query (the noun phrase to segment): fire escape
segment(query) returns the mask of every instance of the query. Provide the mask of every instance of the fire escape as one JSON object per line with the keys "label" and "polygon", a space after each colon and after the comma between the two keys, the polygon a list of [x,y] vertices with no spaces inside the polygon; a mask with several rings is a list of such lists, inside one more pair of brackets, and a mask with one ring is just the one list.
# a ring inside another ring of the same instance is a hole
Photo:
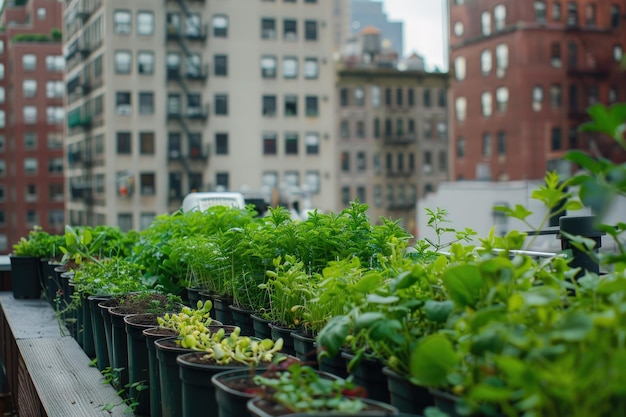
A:
{"label": "fire escape", "polygon": [[[169,130],[168,159],[170,163],[182,165],[187,178],[187,189],[200,188],[202,183],[201,177],[209,155],[208,144],[203,144],[202,133],[209,115],[209,105],[202,102],[202,91],[208,77],[208,64],[202,64],[202,53],[208,33],[208,25],[201,23],[200,13],[194,13],[190,8],[188,3],[204,3],[204,0],[170,0],[177,3],[182,13],[167,13],[167,42],[176,44],[181,52],[182,59],[174,59],[172,55],[168,57],[166,76],[168,85],[167,121],[178,124],[183,133]],[[183,180],[174,172],[170,172],[170,202],[184,198],[182,190]]]}

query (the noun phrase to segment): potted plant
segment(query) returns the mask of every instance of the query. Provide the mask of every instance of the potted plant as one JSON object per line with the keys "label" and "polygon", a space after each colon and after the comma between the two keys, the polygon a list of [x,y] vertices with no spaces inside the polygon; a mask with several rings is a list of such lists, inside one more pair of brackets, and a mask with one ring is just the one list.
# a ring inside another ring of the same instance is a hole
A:
{"label": "potted plant", "polygon": [[36,226],[29,232],[27,237],[23,237],[13,245],[13,252],[10,257],[13,295],[16,298],[39,298],[41,294],[43,281],[42,276],[41,261],[42,249],[39,243],[40,239],[45,233],[40,227]]}
{"label": "potted plant", "polygon": [[248,401],[248,408],[252,415],[260,417],[286,415],[329,415],[384,416],[398,414],[397,409],[391,405],[364,398],[367,393],[362,387],[358,387],[349,379],[343,379],[317,371],[311,367],[296,362],[291,364],[284,370],[254,376],[253,378],[258,387],[256,392],[259,396]]}

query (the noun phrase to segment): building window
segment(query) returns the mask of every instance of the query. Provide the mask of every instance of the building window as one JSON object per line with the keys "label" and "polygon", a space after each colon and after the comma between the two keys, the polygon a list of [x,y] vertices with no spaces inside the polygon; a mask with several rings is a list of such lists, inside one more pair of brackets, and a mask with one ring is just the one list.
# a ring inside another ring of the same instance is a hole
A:
{"label": "building window", "polygon": [[297,21],[293,19],[284,19],[283,22],[283,37],[284,39],[289,41],[293,41],[297,40]]}
{"label": "building window", "polygon": [[494,15],[495,31],[499,31],[503,30],[506,25],[506,9],[505,5],[501,4],[494,6]]}
{"label": "building window", "polygon": [[286,79],[292,79],[297,78],[298,72],[298,61],[296,57],[284,57],[282,66],[283,76]]}
{"label": "building window", "polygon": [[320,139],[318,133],[307,132],[305,136],[305,140],[306,154],[309,155],[319,155]]}
{"label": "building window", "polygon": [[424,107],[428,108],[431,107],[431,93],[429,89],[425,89],[423,93],[423,103]]}
{"label": "building window", "polygon": [[115,65],[115,72],[119,74],[128,74],[131,72],[132,60],[132,56],[130,51],[116,51],[114,59]]}
{"label": "building window", "polygon": [[224,15],[218,15],[214,16],[212,20],[213,34],[214,37],[226,38],[228,35],[228,17]]}
{"label": "building window", "polygon": [[551,51],[551,65],[554,67],[559,68],[562,66],[561,51],[561,46],[559,42],[553,42],[550,49]]}
{"label": "building window", "polygon": [[131,96],[130,92],[116,92],[116,107],[118,115],[131,115],[132,111],[131,102]]}
{"label": "building window", "polygon": [[154,32],[154,13],[146,11],[141,11],[137,13],[137,35],[152,35]]}
{"label": "building window", "polygon": [[577,44],[571,41],[568,45],[568,67],[571,68],[576,68],[577,66],[578,61]]}
{"label": "building window", "polygon": [[491,14],[487,11],[486,11],[481,14],[481,21],[482,35],[485,36],[489,36],[491,33]]}
{"label": "building window", "polygon": [[[6,163],[4,160],[0,160],[0,177],[4,177],[6,174]],[[3,191],[2,198],[4,201],[4,187],[1,187],[2,192]]]}
{"label": "building window", "polygon": [[467,101],[465,97],[457,97],[455,102],[456,118],[458,122],[462,122],[466,120]]}
{"label": "building window", "polygon": [[23,108],[23,115],[24,123],[27,124],[36,124],[37,122],[37,107],[35,106],[26,106],[24,107]]}
{"label": "building window", "polygon": [[591,85],[590,87],[589,85],[587,92],[588,106],[591,106],[597,103],[598,103],[599,98],[598,87],[597,85]]}
{"label": "building window", "polygon": [[550,101],[551,107],[557,109],[562,107],[562,89],[560,84],[553,84],[550,88]]}
{"label": "building window", "polygon": [[272,56],[263,56],[261,59],[261,72],[262,78],[276,78],[276,72],[277,62],[276,57]]}
{"label": "building window", "polygon": [[617,5],[612,5],[610,9],[610,15],[611,27],[615,29],[620,27],[620,7]]}
{"label": "building window", "polygon": [[546,5],[544,1],[535,1],[534,3],[535,21],[538,23],[545,24],[546,22]]}
{"label": "building window", "polygon": [[311,117],[317,117],[319,114],[318,97],[316,96],[306,96],[305,99],[305,108],[306,116]]}
{"label": "building window", "polygon": [[63,56],[57,56],[50,55],[46,56],[46,69],[51,72],[60,72],[64,70],[65,66],[65,60]]}
{"label": "building window", "polygon": [[262,112],[263,116],[274,116],[276,115],[277,105],[277,100],[275,95],[264,95],[262,98]]}
{"label": "building window", "polygon": [[555,21],[560,21],[562,17],[562,14],[561,3],[555,0],[552,4],[552,19]]}
{"label": "building window", "polygon": [[141,155],[154,155],[155,151],[155,137],[154,132],[139,132],[139,147]]}
{"label": "building window", "polygon": [[303,67],[304,75],[305,79],[317,79],[318,77],[318,62],[317,58],[305,58],[304,63],[304,69]]}
{"label": "building window", "polygon": [[131,154],[132,151],[131,134],[130,132],[117,132],[117,154]]}
{"label": "building window", "polygon": [[357,153],[356,160],[357,170],[362,171],[366,170],[366,153],[362,151],[358,152]]}
{"label": "building window", "polygon": [[341,169],[344,172],[349,172],[350,170],[350,156],[349,152],[345,151],[344,151],[342,152],[341,153],[341,159],[340,163]]}
{"label": "building window", "polygon": [[148,228],[152,224],[155,217],[155,213],[140,213],[139,224],[139,231],[144,230]]}
{"label": "building window", "polygon": [[490,156],[492,151],[491,148],[491,135],[488,133],[484,133],[482,139],[482,155],[486,157]]}
{"label": "building window", "polygon": [[570,84],[569,89],[569,110],[572,111],[578,111],[579,106],[578,89],[576,85],[574,84]]}
{"label": "building window", "polygon": [[492,68],[492,55],[490,50],[486,49],[481,52],[481,71],[482,75],[488,75]]}
{"label": "building window", "polygon": [[216,133],[215,136],[215,151],[216,155],[228,155],[228,134],[226,133]]}
{"label": "building window", "polygon": [[407,104],[409,107],[413,107],[415,104],[414,90],[411,88],[410,87],[407,91]]}
{"label": "building window", "polygon": [[275,19],[271,18],[263,18],[261,21],[261,39],[276,39],[276,24]]}
{"label": "building window", "polygon": [[288,188],[299,187],[300,185],[300,177],[299,172],[295,171],[286,171],[284,175],[284,183]]}
{"label": "building window", "polygon": [[127,10],[115,10],[113,17],[114,28],[114,32],[120,34],[131,34],[131,12]]}
{"label": "building window", "polygon": [[613,50],[613,57],[616,62],[622,62],[623,58],[623,47],[620,45],[614,45]]}
{"label": "building window", "polygon": [[319,193],[320,189],[320,175],[319,171],[307,171],[305,174],[305,184],[308,191],[314,194]]}
{"label": "building window", "polygon": [[23,81],[23,94],[24,98],[32,98],[36,96],[37,86],[37,81],[28,79]]}
{"label": "building window", "polygon": [[298,134],[293,132],[290,132],[285,134],[285,154],[288,155],[297,155],[298,153]]}
{"label": "building window", "polygon": [[56,202],[63,202],[64,200],[64,189],[63,184],[58,184],[54,183],[49,185],[48,194],[50,200]]}
{"label": "building window", "polygon": [[[46,98],[62,98],[64,94],[64,86],[62,81],[46,81]],[[1,98],[4,99],[4,90],[2,90]]]}
{"label": "building window", "polygon": [[57,107],[46,107],[46,117],[47,123],[51,125],[58,124],[63,124],[65,113],[64,107],[59,106]]}
{"label": "building window", "polygon": [[611,104],[613,104],[619,101],[618,89],[614,86],[611,86],[608,91],[608,102]]}
{"label": "building window", "polygon": [[140,173],[140,194],[143,196],[150,196],[155,195],[156,190],[155,189],[155,173]]}
{"label": "building window", "polygon": [[38,160],[35,158],[25,158],[24,161],[24,171],[26,175],[33,175],[37,174],[38,170]]}
{"label": "building window", "polygon": [[4,69],[4,64],[0,63],[0,80],[4,79],[5,72]]}
{"label": "building window", "polygon": [[284,99],[284,113],[286,117],[293,117],[297,116],[298,110],[298,97],[294,95],[287,95]]}
{"label": "building window", "polygon": [[36,69],[36,61],[37,63],[36,55],[32,54],[24,54],[22,57],[22,66],[24,71],[32,71]]}
{"label": "building window", "polygon": [[277,133],[263,133],[263,155],[277,155]]}
{"label": "building window", "polygon": [[[461,56],[455,58],[454,63],[454,72],[455,78],[457,81],[461,81],[465,79],[466,75],[466,61],[465,57]],[[481,60],[481,67],[482,65],[482,59]],[[481,58],[482,58],[482,54],[481,53]]]}
{"label": "building window", "polygon": [[587,26],[591,27],[595,27],[596,25],[596,8],[595,4],[591,3],[590,3],[585,6],[585,22]]}
{"label": "building window", "polygon": [[346,87],[340,89],[340,105],[343,107],[347,107],[349,104],[349,92],[348,88],[344,88]]}
{"label": "building window", "polygon": [[396,91],[396,105],[400,107],[403,106],[403,92],[402,88],[398,88]]}
{"label": "building window", "polygon": [[542,106],[543,98],[543,87],[539,85],[537,85],[533,87],[532,94],[532,107],[534,111],[540,111]]}
{"label": "building window", "polygon": [[573,1],[568,2],[567,18],[566,25],[571,27],[573,26],[577,26],[578,24],[578,13],[577,2]]}
{"label": "building window", "polygon": [[275,171],[265,171],[267,172],[263,172],[261,180],[262,186],[262,188],[266,188],[273,189],[277,187],[278,185],[278,173]]}
{"label": "building window", "polygon": [[377,108],[379,108],[381,103],[381,91],[379,86],[372,86],[371,89],[371,97],[372,107]]}
{"label": "building window", "polygon": [[386,88],[385,91],[385,105],[389,107],[392,105],[392,92],[391,88]]}
{"label": "building window", "polygon": [[354,89],[353,93],[354,101],[354,105],[362,107],[365,103],[365,93],[363,88],[362,87],[358,87]]}
{"label": "building window", "polygon": [[393,135],[392,122],[390,118],[386,118],[385,121],[385,137],[390,137]]}
{"label": "building window", "polygon": [[37,148],[37,134],[32,132],[28,132],[24,133],[24,149],[27,150],[33,150]]}
{"label": "building window", "polygon": [[456,148],[456,154],[458,158],[463,158],[465,155],[465,140],[463,137],[459,137],[458,139],[457,137]]}
{"label": "building window", "polygon": [[0,135],[0,152],[3,153],[6,151],[6,139],[5,135]]}
{"label": "building window", "polygon": [[497,135],[498,147],[498,155],[503,156],[506,154],[506,137],[505,132],[500,131]]}
{"label": "building window", "polygon": [[562,145],[561,140],[562,142],[561,133],[561,128],[559,127],[554,127],[553,129],[552,127],[551,142],[551,148],[553,151],[560,150]]}
{"label": "building window", "polygon": [[138,74],[154,74],[154,58],[155,60],[154,52],[144,51],[139,52],[137,57],[138,69]]}
{"label": "building window", "polygon": [[317,26],[318,27],[317,21],[313,21],[307,20],[305,22],[305,40],[310,41],[316,41],[318,37],[317,31],[318,32]]}
{"label": "building window", "polygon": [[[396,135],[397,137],[401,137],[404,136],[404,122],[402,118],[398,118],[396,121]],[[357,127],[358,129],[358,124]]]}
{"label": "building window", "polygon": [[496,89],[496,100],[497,108],[498,112],[506,112],[508,103],[509,96],[509,92],[507,87],[500,87]]}
{"label": "building window", "polygon": [[0,128],[2,128],[6,126],[6,114],[4,110],[0,110]]}
{"label": "building window", "polygon": [[215,55],[214,58],[214,75],[217,76],[227,76],[228,74],[228,59],[227,55]]}
{"label": "building window", "polygon": [[36,13],[37,15],[38,20],[45,20],[46,18],[46,9],[42,7],[41,7],[39,8],[38,8]]}
{"label": "building window", "polygon": [[413,137],[415,133],[415,123],[414,119],[410,118],[409,117],[407,124],[407,132],[409,136]]}
{"label": "building window", "polygon": [[225,94],[215,94],[214,99],[215,115],[228,115],[228,96]]}
{"label": "building window", "polygon": [[499,78],[503,77],[508,67],[508,54],[509,56],[508,45],[504,44],[497,45],[495,50],[496,60],[496,74]]}

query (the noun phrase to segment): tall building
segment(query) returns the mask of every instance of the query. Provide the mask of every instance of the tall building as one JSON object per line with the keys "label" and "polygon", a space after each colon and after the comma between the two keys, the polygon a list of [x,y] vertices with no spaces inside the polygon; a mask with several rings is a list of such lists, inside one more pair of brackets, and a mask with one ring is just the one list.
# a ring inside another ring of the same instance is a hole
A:
{"label": "tall building", "polygon": [[337,205],[333,99],[334,86],[333,49],[333,3],[324,0],[246,1],[245,8],[238,2],[211,0],[184,0],[157,2],[150,0],[68,0],[65,13],[66,82],[68,91],[66,143],[69,160],[67,179],[70,195],[66,205],[70,224],[118,224],[123,230],[146,227],[155,215],[179,208],[182,198],[190,191],[249,190],[271,195],[306,195],[312,206],[324,210],[335,210]]}
{"label": "tall building", "polygon": [[361,50],[352,55],[344,56],[338,71],[336,99],[339,107],[337,112],[336,129],[338,140],[339,179],[337,194],[343,208],[356,199],[369,205],[369,218],[376,220],[382,217],[400,220],[403,227],[414,234],[416,225],[416,201],[427,194],[436,191],[439,183],[448,180],[448,123],[447,112],[448,74],[425,72],[420,58],[415,56],[418,65],[408,65],[406,70],[400,71],[388,55],[380,54],[380,33],[374,28],[362,31],[358,44]]}
{"label": "tall building", "polygon": [[383,48],[392,50],[396,53],[398,57],[402,57],[404,52],[404,23],[400,21],[390,21],[383,9],[384,2],[376,0],[351,0],[351,31],[353,35],[360,33],[365,27],[372,26],[378,28],[381,32],[382,37],[381,39]]}
{"label": "tall building", "polygon": [[351,30],[350,31],[351,23],[350,0],[333,0],[333,16],[334,46],[335,52],[339,52],[342,48],[344,44],[350,36]]}
{"label": "tall building", "polygon": [[64,191],[62,134],[64,117],[63,100],[64,93],[63,76],[64,63],[61,38],[63,3],[49,0],[24,0],[5,3],[0,15],[0,254],[12,252],[12,245],[36,225],[51,233],[64,232]]}
{"label": "tall building", "polygon": [[626,0],[595,1],[450,0],[450,36],[451,60],[454,76],[451,82],[453,101],[452,133],[454,140],[452,179],[510,180],[541,179],[547,170],[557,170],[567,176],[570,167],[562,161],[563,154],[571,149],[584,149],[595,155],[625,160],[626,156],[603,137],[596,135],[578,133],[577,128],[586,118],[585,108],[599,101],[607,104],[626,99],[626,74],[621,66],[626,39]]}

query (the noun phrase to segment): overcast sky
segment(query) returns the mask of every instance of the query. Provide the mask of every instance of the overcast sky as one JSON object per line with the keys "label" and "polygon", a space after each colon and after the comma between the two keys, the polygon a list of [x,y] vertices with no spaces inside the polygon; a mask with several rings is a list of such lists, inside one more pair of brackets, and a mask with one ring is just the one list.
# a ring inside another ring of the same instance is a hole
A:
{"label": "overcast sky", "polygon": [[384,0],[384,9],[391,20],[404,20],[404,35],[405,55],[417,52],[425,57],[428,68],[438,67],[442,69],[447,69],[447,60],[444,56],[444,21],[442,17],[444,0]]}

